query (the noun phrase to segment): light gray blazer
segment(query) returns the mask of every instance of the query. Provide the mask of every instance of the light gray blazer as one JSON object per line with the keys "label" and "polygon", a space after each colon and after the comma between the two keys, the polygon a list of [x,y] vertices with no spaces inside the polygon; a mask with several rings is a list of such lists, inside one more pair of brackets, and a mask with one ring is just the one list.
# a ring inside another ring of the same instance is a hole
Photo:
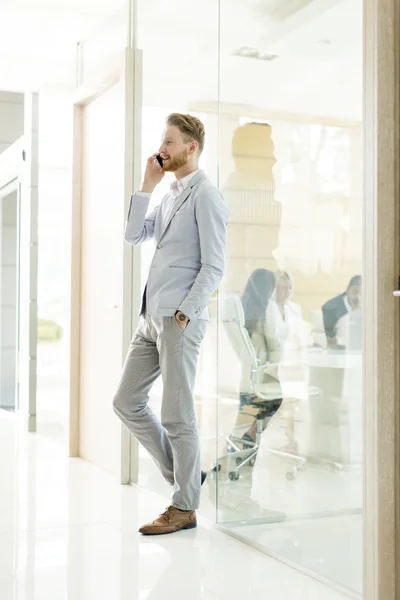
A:
{"label": "light gray blazer", "polygon": [[212,184],[203,171],[199,171],[190,182],[188,187],[176,199],[173,212],[167,222],[165,218],[165,199],[148,214],[149,198],[136,194],[132,195],[125,231],[125,242],[136,245],[154,237],[157,245],[150,269],[141,307],[141,315],[146,311],[152,316],[173,316],[178,309],[192,320],[197,318],[208,319],[207,304],[222,279],[225,264],[226,232],[229,214],[224,198],[218,189]]}

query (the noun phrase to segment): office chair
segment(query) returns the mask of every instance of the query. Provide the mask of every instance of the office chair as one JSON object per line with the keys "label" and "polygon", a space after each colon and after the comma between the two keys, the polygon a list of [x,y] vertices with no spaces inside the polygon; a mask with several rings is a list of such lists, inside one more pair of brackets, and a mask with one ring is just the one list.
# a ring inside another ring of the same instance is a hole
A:
{"label": "office chair", "polygon": [[[247,465],[254,466],[257,455],[259,450],[264,429],[264,421],[271,418],[279,409],[283,399],[282,391],[280,383],[277,379],[271,383],[263,383],[265,373],[277,378],[279,363],[269,363],[261,364],[257,357],[256,352],[245,325],[245,319],[240,296],[232,296],[225,299],[222,305],[222,320],[229,340],[244,370],[248,368],[250,372],[249,391],[256,397],[246,405],[257,409],[256,424],[256,441],[252,444],[234,433],[242,427],[236,427],[229,437],[224,438],[227,444],[228,453],[218,458],[215,470],[220,470],[220,461],[227,459],[236,460],[236,468],[228,473],[229,479],[233,481],[239,479],[241,468]],[[285,477],[290,481],[295,479],[299,471],[304,469],[308,458],[285,450],[269,448],[268,452],[289,462],[290,468]],[[308,396],[315,396],[320,394],[321,390],[315,386],[308,386]]]}
{"label": "office chair", "polygon": [[[248,442],[233,434],[225,438],[229,453],[218,458],[216,470],[219,470],[220,461],[227,459],[236,461],[236,466],[234,470],[229,471],[229,478],[233,481],[239,479],[241,468],[247,465],[253,466],[260,447],[265,419],[270,418],[278,409],[282,401],[282,391],[278,380],[272,383],[263,383],[264,374],[277,373],[278,365],[270,363],[260,364],[248,332],[245,326],[245,319],[241,299],[237,296],[231,296],[224,301],[222,311],[222,320],[230,342],[244,369],[247,365],[250,370],[250,393],[256,397],[245,406],[256,408],[258,412],[256,418],[257,422],[256,439],[254,443]],[[236,427],[234,432],[241,428]],[[242,449],[238,444],[243,445]]]}

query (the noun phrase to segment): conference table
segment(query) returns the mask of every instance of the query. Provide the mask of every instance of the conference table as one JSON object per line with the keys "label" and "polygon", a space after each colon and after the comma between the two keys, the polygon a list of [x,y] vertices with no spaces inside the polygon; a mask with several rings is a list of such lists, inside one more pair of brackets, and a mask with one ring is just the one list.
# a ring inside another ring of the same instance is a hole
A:
{"label": "conference table", "polygon": [[[354,351],[313,348],[308,348],[305,357],[306,378],[308,385],[303,388],[307,390],[299,401],[296,411],[294,433],[300,455],[343,465],[360,465],[362,460],[362,351]],[[294,387],[293,381],[287,384],[282,380],[282,389]]]}

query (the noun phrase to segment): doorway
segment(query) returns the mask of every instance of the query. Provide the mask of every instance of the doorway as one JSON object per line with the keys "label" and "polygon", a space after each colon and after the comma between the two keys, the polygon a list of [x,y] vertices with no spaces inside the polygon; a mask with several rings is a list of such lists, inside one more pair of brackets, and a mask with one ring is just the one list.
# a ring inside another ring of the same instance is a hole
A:
{"label": "doorway", "polygon": [[25,116],[24,123],[24,135],[7,148],[0,156],[0,220],[1,306],[0,329],[1,355],[0,369],[2,398],[1,402],[7,410],[18,410],[25,420],[29,432],[36,432],[37,353],[37,294],[38,248],[38,118],[39,97],[37,93],[26,93],[24,97]]}
{"label": "doorway", "polygon": [[122,69],[108,74],[96,83],[81,89],[81,96],[74,106],[74,184],[72,247],[71,332],[70,455],[81,457],[116,475],[124,482],[129,480],[131,438],[113,414],[112,402],[132,332],[132,290],[133,250],[125,244],[123,236],[125,220],[134,183],[133,179],[135,108],[135,85],[140,57],[128,47],[125,51]]}
{"label": "doorway", "polygon": [[1,224],[0,243],[1,268],[0,301],[1,306],[0,323],[1,354],[0,363],[0,382],[1,387],[0,398],[0,409],[14,411],[18,409],[18,390],[17,367],[18,339],[18,194],[15,190],[0,199],[0,220]]}

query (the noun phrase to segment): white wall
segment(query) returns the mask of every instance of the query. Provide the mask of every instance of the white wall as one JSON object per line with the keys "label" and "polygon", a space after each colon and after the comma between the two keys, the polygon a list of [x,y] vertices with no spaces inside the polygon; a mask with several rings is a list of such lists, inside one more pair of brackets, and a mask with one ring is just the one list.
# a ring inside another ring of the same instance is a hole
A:
{"label": "white wall", "polygon": [[79,456],[116,475],[120,475],[121,455],[121,424],[113,412],[112,401],[122,372],[124,323],[123,314],[123,257],[124,247],[123,236],[125,216],[124,179],[124,88],[120,81],[85,106],[83,112],[81,178],[82,183],[81,204],[81,239],[80,340],[80,381]]}
{"label": "white wall", "polygon": [[10,146],[14,142],[23,135],[24,129],[24,94],[5,92],[0,92],[0,154]]}
{"label": "white wall", "polygon": [[51,420],[67,425],[69,378],[70,263],[71,241],[72,145],[72,100],[68,95],[44,94],[40,95],[39,114],[39,192],[40,196],[38,222],[38,237],[39,241],[38,254],[39,267],[38,272],[38,319],[52,321],[62,328],[62,338],[58,343],[46,344],[39,339],[38,352],[38,422],[45,413],[52,413]]}

